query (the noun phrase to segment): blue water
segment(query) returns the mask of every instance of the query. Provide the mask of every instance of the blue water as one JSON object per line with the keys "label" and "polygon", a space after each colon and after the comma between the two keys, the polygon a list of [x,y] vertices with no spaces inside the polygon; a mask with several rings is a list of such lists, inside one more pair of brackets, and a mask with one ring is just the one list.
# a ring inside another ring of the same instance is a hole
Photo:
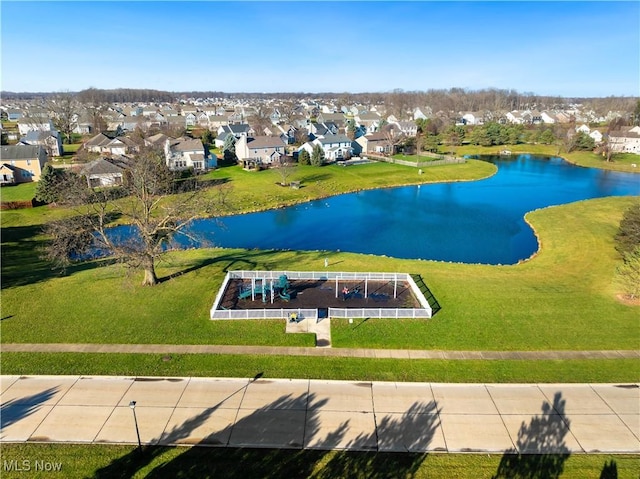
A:
{"label": "blue water", "polygon": [[[529,257],[538,249],[536,237],[524,220],[525,213],[538,208],[605,196],[640,195],[640,175],[628,174],[574,166],[559,158],[544,158],[527,155],[509,157],[482,157],[498,166],[498,172],[486,180],[467,182],[430,184],[368,191],[342,195],[282,209],[223,218],[223,228],[213,220],[197,220],[192,229],[215,246],[268,249],[317,250],[336,250],[404,258],[492,264],[513,264]],[[429,171],[427,167],[424,172],[428,179]]]}

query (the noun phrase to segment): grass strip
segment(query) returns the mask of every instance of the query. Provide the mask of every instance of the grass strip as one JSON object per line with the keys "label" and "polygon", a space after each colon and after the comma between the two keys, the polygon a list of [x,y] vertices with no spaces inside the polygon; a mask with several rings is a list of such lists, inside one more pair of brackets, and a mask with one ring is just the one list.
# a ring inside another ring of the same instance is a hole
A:
{"label": "grass strip", "polygon": [[327,357],[251,355],[165,354],[55,353],[2,353],[2,375],[106,375],[184,377],[254,377],[261,372],[265,378],[284,378],[373,381],[477,383],[629,383],[640,381],[640,359],[552,360],[421,360]]}
{"label": "grass strip", "polygon": [[[25,472],[7,470],[11,464],[28,464],[32,469],[27,476],[37,478],[51,477],[107,479],[112,478],[181,478],[240,479],[289,477],[323,479],[336,478],[377,478],[448,479],[454,477],[460,479],[478,479],[495,477],[499,469],[504,472],[504,463],[513,465],[506,473],[513,473],[512,477],[556,477],[564,479],[598,478],[636,479],[640,471],[640,462],[635,455],[583,454],[561,455],[527,455],[508,462],[509,456],[500,454],[445,454],[357,452],[334,451],[188,447],[149,447],[140,452],[133,446],[121,445],[7,444],[3,444],[2,454],[5,465],[2,476],[6,479],[25,477]],[[36,471],[36,462],[58,464],[61,470],[54,472]],[[515,475],[527,471],[530,475]]]}

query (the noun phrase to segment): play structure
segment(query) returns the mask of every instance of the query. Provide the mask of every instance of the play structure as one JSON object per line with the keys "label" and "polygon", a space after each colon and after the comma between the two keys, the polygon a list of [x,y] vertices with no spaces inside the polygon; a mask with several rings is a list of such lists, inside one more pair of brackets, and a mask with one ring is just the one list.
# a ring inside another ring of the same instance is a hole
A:
{"label": "play structure", "polygon": [[257,319],[294,318],[294,323],[305,319],[318,320],[326,317],[339,318],[429,318],[440,308],[420,276],[403,273],[394,273],[307,271],[245,271],[228,271],[210,310],[210,319]]}
{"label": "play structure", "polygon": [[267,277],[259,278],[251,277],[251,285],[242,285],[238,294],[238,299],[245,300],[251,298],[251,301],[255,301],[257,296],[261,296],[263,304],[268,302],[270,298],[270,303],[273,304],[276,297],[286,302],[290,301],[291,297],[290,284],[286,275],[279,275],[278,282],[274,284],[274,278],[267,281]]}

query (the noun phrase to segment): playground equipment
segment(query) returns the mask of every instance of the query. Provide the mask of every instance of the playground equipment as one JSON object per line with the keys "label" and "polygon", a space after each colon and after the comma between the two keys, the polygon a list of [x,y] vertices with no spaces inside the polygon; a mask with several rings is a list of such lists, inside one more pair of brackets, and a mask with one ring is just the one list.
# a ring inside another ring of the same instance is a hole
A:
{"label": "playground equipment", "polygon": [[276,289],[280,298],[285,301],[289,301],[291,298],[291,294],[289,290],[290,286],[286,275],[280,275],[278,283],[276,286],[272,278],[268,283],[266,278],[251,278],[251,287],[243,286],[238,295],[238,299],[247,299],[250,297],[252,301],[255,301],[256,296],[262,296],[262,300],[265,304],[269,297],[272,305],[274,301]]}

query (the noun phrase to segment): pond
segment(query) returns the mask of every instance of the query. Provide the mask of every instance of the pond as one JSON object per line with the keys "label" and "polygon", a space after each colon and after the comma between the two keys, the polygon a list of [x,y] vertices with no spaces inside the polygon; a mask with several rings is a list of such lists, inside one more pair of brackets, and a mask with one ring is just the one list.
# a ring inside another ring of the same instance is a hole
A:
{"label": "pond", "polygon": [[[478,181],[430,184],[374,190],[342,195],[281,209],[223,218],[223,228],[213,220],[199,220],[192,226],[195,231],[217,246],[239,248],[346,251],[403,258],[491,264],[514,264],[529,257],[537,251],[538,245],[533,231],[524,220],[524,214],[535,209],[582,200],[607,196],[640,195],[640,175],[573,166],[560,158],[550,158],[527,155],[515,155],[511,157],[484,157],[480,159],[496,164],[499,171],[490,178]],[[423,172],[428,178],[428,168]]]}

